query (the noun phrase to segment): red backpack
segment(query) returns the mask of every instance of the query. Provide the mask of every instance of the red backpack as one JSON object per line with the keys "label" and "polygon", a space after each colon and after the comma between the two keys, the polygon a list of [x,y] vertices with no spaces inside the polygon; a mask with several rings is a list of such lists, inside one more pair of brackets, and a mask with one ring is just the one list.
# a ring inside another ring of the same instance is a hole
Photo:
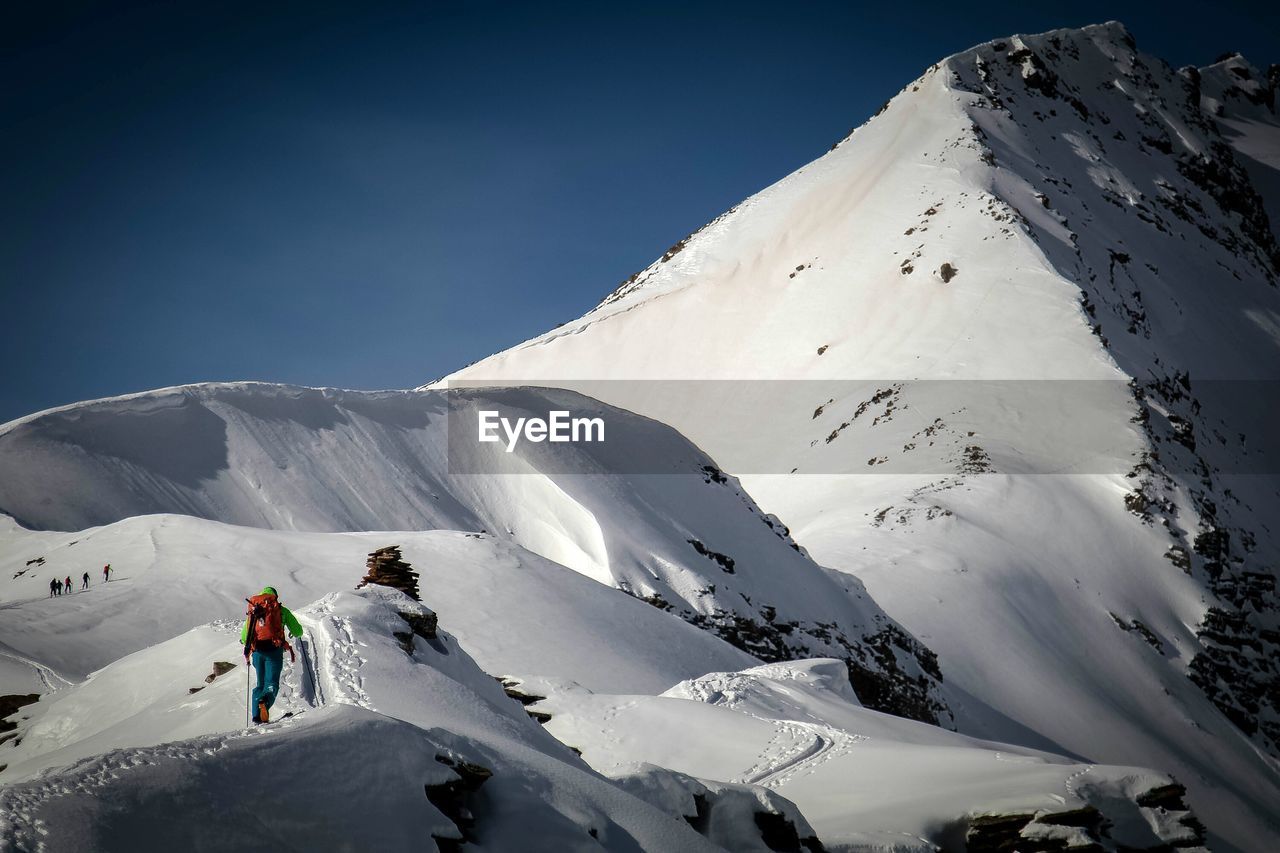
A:
{"label": "red backpack", "polygon": [[269,645],[276,647],[283,647],[287,645],[280,604],[276,595],[260,594],[247,599],[249,606],[247,614],[250,621],[250,628],[247,645],[254,647],[261,647]]}

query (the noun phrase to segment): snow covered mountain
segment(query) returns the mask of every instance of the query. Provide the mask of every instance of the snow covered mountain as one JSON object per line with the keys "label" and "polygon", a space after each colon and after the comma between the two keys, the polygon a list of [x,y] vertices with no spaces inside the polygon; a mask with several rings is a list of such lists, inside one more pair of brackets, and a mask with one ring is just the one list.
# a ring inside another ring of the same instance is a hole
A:
{"label": "snow covered mountain", "polygon": [[[526,715],[447,633],[401,643],[394,630],[426,610],[398,591],[375,587],[364,592],[331,594],[299,614],[308,627],[302,667],[295,667],[280,709],[292,714],[268,728],[244,728],[244,685],[239,666],[204,685],[199,676],[215,660],[238,660],[236,624],[202,627],[118,661],[41,709],[16,752],[27,761],[5,773],[19,778],[0,790],[2,849],[160,849],[191,844],[191,823],[209,825],[199,847],[218,850],[260,849],[266,843],[317,849],[404,849],[434,841],[440,849],[457,849],[482,831],[491,849],[516,849],[533,837],[542,848],[576,849],[597,843],[614,848],[716,850],[692,828],[600,778]],[[163,722],[178,722],[202,734],[184,739]],[[68,749],[92,756],[65,767]],[[58,769],[30,781],[31,770],[42,765]],[[785,817],[803,821],[787,803]]]}
{"label": "snow covered mountain", "polygon": [[[936,651],[945,681],[1068,751],[1102,761],[1158,767],[1182,779],[1223,849],[1270,850],[1279,838],[1280,605],[1275,596],[1278,546],[1268,518],[1280,510],[1272,401],[1280,368],[1280,255],[1272,226],[1278,198],[1277,71],[1261,72],[1238,56],[1179,72],[1140,51],[1121,24],[994,40],[936,64],[823,156],[685,238],[579,319],[447,377],[449,387],[528,382],[568,387],[673,425],[716,458],[822,565],[862,579],[874,599]],[[960,703],[951,703],[961,732],[974,724]]]}
{"label": "snow covered mountain", "polygon": [[[240,850],[266,839],[301,846],[398,846],[408,837],[466,840],[478,850],[594,848],[672,850],[860,849],[935,850],[936,838],[956,848],[1021,838],[1028,844],[1122,843],[1136,849],[1197,846],[1201,829],[1168,776],[1139,768],[1089,766],[1059,755],[989,743],[863,708],[849,686],[845,663],[831,659],[767,665],[676,617],[489,535],[443,531],[398,534],[405,556],[423,570],[424,594],[436,613],[395,590],[375,586],[326,594],[296,612],[303,626],[298,665],[286,669],[275,724],[247,730],[236,620],[218,618],[160,640],[200,616],[234,615],[236,595],[270,572],[287,603],[304,602],[316,590],[350,588],[361,554],[386,540],[384,533],[297,533],[238,527],[182,516],[147,516],[80,533],[4,532],[3,599],[21,603],[2,624],[8,685],[28,653],[75,666],[91,648],[106,664],[87,676],[44,666],[29,677],[58,687],[21,711],[15,740],[0,747],[0,848],[154,849],[190,838],[188,826],[210,821],[210,807],[229,827],[202,842],[211,849]],[[65,597],[22,601],[25,575],[13,579],[14,555],[37,552],[59,567],[81,554],[111,554],[121,569],[115,580]],[[171,817],[153,830],[142,826],[159,812]]]}
{"label": "snow covered mountain", "polygon": [[[777,850],[1272,850],[1280,837],[1280,609],[1275,601],[1279,454],[1267,444],[1268,394],[1280,370],[1280,258],[1273,229],[1279,172],[1276,79],[1236,56],[1178,72],[1141,53],[1118,23],[987,43],[938,63],[827,154],[681,241],[581,318],[419,391],[356,392],[250,383],[192,385],[61,407],[0,426],[0,712],[0,851],[189,846],[194,832],[216,850],[260,844],[462,849]],[[247,593],[272,582],[306,628],[275,723],[247,729],[235,627]],[[604,443],[482,445],[449,428],[489,407],[530,416],[561,408],[608,421]],[[424,606],[384,587],[351,592],[367,551],[394,542],[421,573]],[[94,571],[90,590],[52,599],[49,579]],[[201,831],[212,808],[237,830]],[[110,561],[117,579],[100,585],[95,572]]]}
{"label": "snow covered mountain", "polygon": [[[853,578],[833,577],[811,561],[713,461],[669,427],[627,412],[609,411],[609,441],[595,444],[524,444],[508,455],[501,445],[450,441],[449,418],[483,406],[542,413],[558,408],[600,415],[606,407],[568,392],[508,389],[475,394],[432,392],[345,392],[242,383],[183,387],[55,409],[0,427],[0,509],[32,526],[70,530],[148,513],[169,512],[284,530],[452,529],[497,531],[531,551],[703,626],[764,660],[831,655],[845,660],[868,705],[930,721],[948,720],[932,652],[887,618]],[[24,598],[44,596],[33,571]],[[658,473],[629,474],[639,457],[654,460],[640,469]]]}

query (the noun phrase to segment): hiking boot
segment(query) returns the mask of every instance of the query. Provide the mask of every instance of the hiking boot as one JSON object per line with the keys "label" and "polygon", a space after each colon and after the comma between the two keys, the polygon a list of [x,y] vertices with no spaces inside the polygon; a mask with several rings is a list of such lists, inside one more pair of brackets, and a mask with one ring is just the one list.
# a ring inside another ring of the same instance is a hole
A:
{"label": "hiking boot", "polygon": [[269,722],[269,713],[267,705],[264,701],[260,701],[258,705],[258,722],[265,723]]}

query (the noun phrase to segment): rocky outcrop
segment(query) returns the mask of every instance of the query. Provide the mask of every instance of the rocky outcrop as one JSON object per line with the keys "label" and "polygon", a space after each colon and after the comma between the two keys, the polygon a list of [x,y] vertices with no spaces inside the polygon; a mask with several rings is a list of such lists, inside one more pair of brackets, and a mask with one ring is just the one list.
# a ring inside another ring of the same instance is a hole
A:
{"label": "rocky outcrop", "polygon": [[1144,851],[1167,853],[1177,850],[1203,850],[1206,830],[1185,803],[1185,788],[1175,782],[1153,788],[1134,797],[1128,807],[1137,811],[1142,819],[1120,830],[1105,815],[1092,805],[1055,812],[1044,810],[1032,813],[991,813],[972,815],[965,821],[963,837],[965,853],[1051,853],[1055,851],[1114,851],[1118,853],[1138,853]]}
{"label": "rocky outcrop", "polygon": [[453,822],[457,830],[457,837],[431,835],[441,853],[452,853],[461,849],[466,842],[475,842],[475,803],[479,790],[493,775],[493,771],[486,767],[447,755],[437,755],[436,760],[453,771],[451,777],[443,783],[425,785],[425,794],[429,802]]}
{"label": "rocky outcrop", "polygon": [[[1086,30],[1087,40],[1050,34],[983,46],[949,62],[953,88],[974,95],[975,140],[1006,178],[1021,146],[1037,152],[1037,168],[1016,173],[1027,194],[1002,191],[999,200],[1062,275],[1080,286],[1083,316],[1111,357],[1132,380],[1136,423],[1145,434],[1149,448],[1128,475],[1132,485],[1123,505],[1134,517],[1169,534],[1163,553],[1173,568],[1202,582],[1207,605],[1187,674],[1224,715],[1274,757],[1280,752],[1280,627],[1275,551],[1266,535],[1267,511],[1234,491],[1230,475],[1268,473],[1253,448],[1268,437],[1236,428],[1240,399],[1274,393],[1268,385],[1191,380],[1205,363],[1180,335],[1183,319],[1199,309],[1193,293],[1175,287],[1167,268],[1204,256],[1218,272],[1195,286],[1253,305],[1280,281],[1280,248],[1267,208],[1224,122],[1236,116],[1274,123],[1274,81],[1235,54],[1224,55],[1210,67],[1177,71],[1142,54],[1118,24]],[[1138,623],[1116,616],[1121,629],[1137,632],[1159,652],[1162,643]],[[1101,54],[1114,83],[1091,86]],[[1076,145],[1076,156],[1061,156],[1059,137]],[[1027,203],[1028,196],[1053,212],[1047,217]],[[1080,239],[1085,230],[1117,238]],[[1044,129],[1051,130],[1054,149],[1044,145]],[[1217,375],[1244,367],[1216,367]]]}
{"label": "rocky outcrop", "polygon": [[513,679],[503,678],[497,678],[507,696],[519,702],[524,708],[527,715],[541,725],[544,725],[551,720],[552,715],[542,711],[532,710],[530,706],[547,699],[543,696],[524,692],[520,688],[521,682]]}
{"label": "rocky outcrop", "polygon": [[[205,685],[210,684],[222,675],[235,668],[235,664],[230,662],[222,661],[214,661],[212,672],[204,678]],[[188,689],[188,694],[193,694],[205,688],[203,686],[193,687]]]}
{"label": "rocky outcrop", "polygon": [[675,771],[650,765],[641,765],[612,779],[622,789],[655,807],[685,821],[689,826],[715,844],[729,850],[763,848],[781,853],[822,853],[824,846],[796,805],[773,791],[759,786],[720,782],[697,778]]}
{"label": "rocky outcrop", "polygon": [[853,639],[836,624],[776,619],[776,610],[768,604],[760,606],[761,620],[718,608],[706,614],[677,606],[659,594],[639,595],[623,584],[622,590],[657,608],[677,615],[692,625],[711,632],[762,661],[772,663],[828,655],[845,661],[850,682],[862,703],[871,709],[937,725],[947,725],[952,713],[941,700],[936,687],[944,680],[934,652],[887,619],[878,630]]}
{"label": "rocky outcrop", "polygon": [[[1138,483],[1125,500],[1128,509],[1147,523],[1165,528],[1171,538],[1165,557],[1180,570],[1202,581],[1211,598],[1196,634],[1201,646],[1187,666],[1187,675],[1230,721],[1275,756],[1280,754],[1280,688],[1280,604],[1275,573],[1253,530],[1265,522],[1225,484],[1220,472],[1238,467],[1233,454],[1246,448],[1248,436],[1226,437],[1211,419],[1211,412],[1198,398],[1199,383],[1193,383],[1188,373],[1175,371],[1173,375],[1133,384],[1140,413],[1136,418],[1154,449],[1129,476]],[[1179,518],[1179,505],[1191,504],[1192,518]]]}
{"label": "rocky outcrop", "polygon": [[[40,694],[32,693],[30,694],[16,694],[0,695],[0,744],[14,737],[14,731],[17,727],[17,723],[6,719],[26,705],[34,703],[39,700]],[[0,766],[1,771],[4,766]]]}
{"label": "rocky outcrop", "polygon": [[398,545],[391,545],[380,548],[369,554],[366,566],[368,571],[356,588],[360,588],[371,583],[390,587],[400,590],[415,600],[421,601],[417,585],[419,576],[403,558]]}
{"label": "rocky outcrop", "polygon": [[412,655],[415,647],[414,638],[418,637],[430,641],[437,640],[438,616],[424,607],[421,611],[397,611],[397,615],[404,621],[410,630],[406,631],[393,631],[393,635],[407,654]]}

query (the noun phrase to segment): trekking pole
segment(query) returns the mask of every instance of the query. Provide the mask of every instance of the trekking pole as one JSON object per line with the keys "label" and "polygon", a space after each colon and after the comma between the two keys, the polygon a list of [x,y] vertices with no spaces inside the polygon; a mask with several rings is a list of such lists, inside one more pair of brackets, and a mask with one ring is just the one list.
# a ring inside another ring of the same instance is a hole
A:
{"label": "trekking pole", "polygon": [[250,667],[247,661],[245,665],[246,673],[246,698],[245,702],[246,716],[245,728],[249,728],[251,724],[250,713],[249,708],[252,701],[252,686],[250,674]]}

